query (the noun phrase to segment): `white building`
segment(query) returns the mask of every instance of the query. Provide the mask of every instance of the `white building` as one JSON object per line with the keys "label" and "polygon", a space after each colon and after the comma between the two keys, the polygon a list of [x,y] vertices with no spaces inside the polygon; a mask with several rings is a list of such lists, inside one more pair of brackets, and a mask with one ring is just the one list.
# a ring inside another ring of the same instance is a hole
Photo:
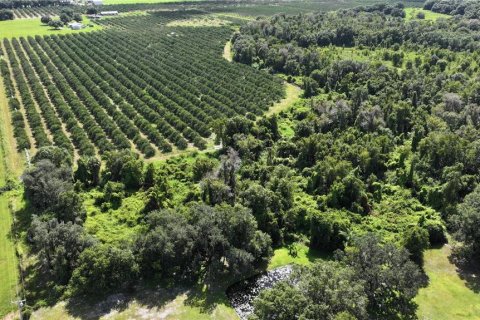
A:
{"label": "white building", "polygon": [[119,11],[102,11],[101,10],[100,15],[105,16],[112,16],[120,14],[117,12]]}
{"label": "white building", "polygon": [[103,5],[103,0],[88,0],[88,4],[90,4],[98,6]]}
{"label": "white building", "polygon": [[81,23],[76,22],[72,23],[69,23],[69,27],[73,30],[79,30],[83,28],[83,24]]}

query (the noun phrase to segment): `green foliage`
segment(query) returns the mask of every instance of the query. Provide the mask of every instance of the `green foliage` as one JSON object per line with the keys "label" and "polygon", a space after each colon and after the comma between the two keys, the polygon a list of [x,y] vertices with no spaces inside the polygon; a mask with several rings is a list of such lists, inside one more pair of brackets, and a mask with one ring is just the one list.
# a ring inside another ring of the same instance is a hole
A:
{"label": "green foliage", "polygon": [[41,264],[45,270],[52,275],[56,282],[64,285],[68,282],[73,271],[78,265],[79,256],[83,250],[93,244],[93,240],[85,234],[82,227],[77,224],[59,222],[55,219],[47,220],[43,221],[34,215],[29,232],[33,247],[39,255]]}
{"label": "green foliage", "polygon": [[64,22],[61,20],[52,20],[48,22],[48,26],[52,27],[53,29],[57,30],[61,29],[64,25]]}
{"label": "green foliage", "polygon": [[58,147],[52,146],[47,146],[39,149],[36,153],[32,159],[32,163],[36,163],[42,160],[48,160],[53,163],[56,167],[60,167],[64,165],[71,166],[73,163],[71,155],[69,154],[67,150]]}
{"label": "green foliage", "polygon": [[364,292],[363,282],[354,280],[354,270],[346,267],[338,262],[317,262],[311,266],[300,269],[286,282],[280,282],[271,289],[262,291],[254,303],[255,308],[253,319],[273,318],[278,319],[306,318],[311,319],[338,319],[347,314],[356,319],[366,319],[366,312],[367,298]]}
{"label": "green foliage", "polygon": [[122,183],[118,182],[108,181],[104,186],[103,190],[104,194],[102,201],[104,201],[104,203],[103,208],[106,209],[110,207],[117,208],[121,205],[122,201],[122,200],[125,196],[125,185]]}
{"label": "green foliage", "polygon": [[24,173],[23,180],[25,187],[26,196],[31,202],[34,207],[38,210],[44,211],[56,204],[61,193],[72,189],[73,185],[69,179],[71,174],[70,170],[63,168],[58,168],[48,160],[42,160],[37,163],[35,167]]}
{"label": "green foliage", "polygon": [[413,300],[423,282],[421,272],[418,266],[409,260],[409,253],[404,249],[399,249],[394,245],[390,243],[381,245],[377,236],[367,235],[367,236],[357,239],[354,247],[348,248],[343,259],[346,264],[355,270],[355,279],[365,282],[365,292],[368,298],[367,311],[369,315],[368,319],[394,319],[398,317],[407,318],[415,317],[415,312],[417,307]]}
{"label": "green foliage", "polygon": [[200,157],[195,160],[195,162],[193,166],[193,180],[195,181],[199,181],[204,178],[207,174],[212,173],[213,173],[214,169],[218,166],[218,162],[214,159],[205,157]]}
{"label": "green foliage", "polygon": [[128,289],[136,282],[139,272],[139,267],[135,260],[134,256],[130,250],[114,247],[110,245],[95,245],[83,251],[78,260],[78,265],[73,274],[68,286],[69,293],[72,295],[80,295],[84,294],[93,295],[100,295],[119,289]]}
{"label": "green foliage", "polygon": [[305,77],[303,80],[303,82],[304,96],[307,98],[311,97],[317,94],[318,88],[318,82],[313,79],[309,77]]}
{"label": "green foliage", "polygon": [[121,182],[124,184],[127,189],[138,189],[142,185],[143,177],[143,172],[144,162],[139,158],[138,154],[132,152],[128,150],[121,151],[107,152],[104,157],[105,159],[106,170],[104,172],[104,180],[109,180]]}
{"label": "green foliage", "polygon": [[81,157],[77,162],[77,169],[74,175],[75,180],[82,182],[86,187],[93,187],[98,185],[100,180],[100,172],[101,162],[97,158],[93,157]]}
{"label": "green foliage", "polygon": [[408,229],[404,237],[404,246],[409,252],[413,260],[422,263],[423,261],[423,252],[430,246],[429,239],[429,234],[427,230],[421,227],[415,226]]}
{"label": "green foliage", "polygon": [[135,245],[137,254],[140,259],[140,265],[145,274],[165,279],[178,278],[194,279],[198,277],[212,279],[219,275],[226,274],[236,275],[247,274],[257,267],[266,263],[272,255],[271,242],[269,236],[258,230],[255,219],[249,210],[240,206],[232,207],[227,205],[211,207],[194,203],[189,209],[187,214],[169,209],[150,213],[147,218],[149,231],[138,238]]}
{"label": "green foliage", "polygon": [[357,213],[368,213],[370,209],[369,201],[366,192],[364,183],[351,172],[344,178],[334,183],[327,199],[327,204],[332,207],[337,208],[344,208]]}
{"label": "green foliage", "polygon": [[2,9],[0,11],[0,21],[11,20],[13,20],[15,18],[14,14],[12,10]]}
{"label": "green foliage", "polygon": [[480,261],[480,232],[478,226],[480,222],[480,205],[479,201],[480,189],[478,185],[473,192],[466,196],[463,202],[458,205],[458,215],[454,216],[452,220],[456,232],[455,234],[458,239],[464,242],[465,246],[467,246],[467,250],[465,250],[466,255],[464,258],[468,259],[472,258],[476,261]]}
{"label": "green foliage", "polygon": [[44,24],[48,25],[49,23],[52,19],[50,16],[46,15],[45,15],[41,17],[41,23]]}
{"label": "green foliage", "polygon": [[310,246],[313,248],[332,252],[338,249],[343,249],[347,243],[351,226],[351,223],[347,212],[333,210],[326,212],[315,212],[310,218]]}

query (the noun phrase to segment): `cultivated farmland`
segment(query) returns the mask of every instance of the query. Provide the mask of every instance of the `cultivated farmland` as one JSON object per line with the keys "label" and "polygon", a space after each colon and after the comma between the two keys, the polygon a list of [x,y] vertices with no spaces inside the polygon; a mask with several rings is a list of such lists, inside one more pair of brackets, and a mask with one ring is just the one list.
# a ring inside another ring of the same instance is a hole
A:
{"label": "cultivated farmland", "polygon": [[[222,59],[223,48],[231,33],[230,28],[176,28],[164,27],[167,22],[185,16],[185,13],[152,13],[146,16],[109,19],[102,22],[106,30],[89,35],[30,37],[3,41],[3,48],[8,58],[8,67],[4,61],[3,74],[8,80],[10,68],[16,85],[10,86],[11,96],[19,96],[11,100],[12,108],[18,128],[16,134],[19,149],[27,148],[31,145],[37,148],[53,143],[79,155],[92,155],[116,149],[134,148],[146,157],[188,147],[189,143],[203,150],[212,134],[212,125],[215,119],[249,113],[259,115],[284,96],[283,88],[280,81],[267,74],[239,64],[232,64]],[[15,106],[19,102],[25,107],[24,116]]]}

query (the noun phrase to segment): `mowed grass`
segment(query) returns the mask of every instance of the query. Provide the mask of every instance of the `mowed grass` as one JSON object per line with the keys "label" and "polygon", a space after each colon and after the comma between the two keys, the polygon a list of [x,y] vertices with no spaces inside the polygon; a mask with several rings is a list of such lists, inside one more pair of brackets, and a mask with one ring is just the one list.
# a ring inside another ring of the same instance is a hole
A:
{"label": "mowed grass", "polygon": [[440,18],[446,18],[444,19],[450,18],[450,16],[445,14],[439,13],[434,12],[429,10],[425,10],[420,8],[415,8],[409,7],[404,9],[406,14],[406,20],[410,20],[415,19],[420,20],[416,17],[418,13],[423,12],[425,16],[424,20],[433,21],[434,21]]}
{"label": "mowed grass", "polygon": [[12,222],[12,216],[8,206],[8,199],[6,195],[2,195],[0,198],[0,280],[0,318],[14,310],[15,306],[12,302],[16,299],[16,286],[18,278],[17,269],[17,259],[15,253],[14,244],[11,238],[10,234]]}
{"label": "mowed grass", "polygon": [[429,279],[429,286],[420,290],[416,300],[419,306],[418,313],[419,319],[424,320],[448,320],[455,319],[476,320],[480,319],[480,293],[476,293],[467,287],[466,282],[460,278],[455,266],[450,262],[448,258],[451,252],[450,247],[447,245],[441,248],[428,250],[425,253],[425,260],[424,267]]}
{"label": "mowed grass", "polygon": [[86,27],[80,30],[73,30],[66,26],[59,30],[56,30],[48,26],[41,23],[40,18],[18,19],[14,20],[2,21],[0,23],[0,38],[10,38],[32,36],[41,35],[39,36],[48,35],[57,35],[74,33],[83,32],[89,32],[102,29],[102,27],[97,24],[93,24],[93,27],[88,26],[91,22],[88,18],[84,17],[82,23],[86,25]]}
{"label": "mowed grass", "polygon": [[[4,194],[0,196],[0,318],[14,310],[15,305],[11,303],[16,297],[16,285],[18,280],[17,265],[18,264],[13,241],[11,236],[12,216],[8,204],[8,195]],[[0,120],[2,124],[0,128],[0,186],[4,186],[8,175],[6,165],[8,161],[5,157],[6,144],[10,141],[7,136],[7,130],[12,127],[9,125],[8,110],[7,102],[3,86],[3,80],[0,76]]]}

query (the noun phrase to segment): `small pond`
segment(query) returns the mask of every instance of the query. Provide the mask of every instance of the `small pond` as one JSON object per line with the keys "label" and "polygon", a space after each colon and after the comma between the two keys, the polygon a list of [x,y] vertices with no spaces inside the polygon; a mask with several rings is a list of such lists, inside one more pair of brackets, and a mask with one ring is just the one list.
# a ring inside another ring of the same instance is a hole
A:
{"label": "small pond", "polygon": [[274,284],[287,278],[291,274],[293,269],[291,265],[286,265],[288,266],[281,267],[268,271],[262,273],[234,284],[227,289],[226,293],[229,300],[239,316],[241,320],[246,320],[253,311],[253,301],[259,294],[262,290],[272,288]]}

